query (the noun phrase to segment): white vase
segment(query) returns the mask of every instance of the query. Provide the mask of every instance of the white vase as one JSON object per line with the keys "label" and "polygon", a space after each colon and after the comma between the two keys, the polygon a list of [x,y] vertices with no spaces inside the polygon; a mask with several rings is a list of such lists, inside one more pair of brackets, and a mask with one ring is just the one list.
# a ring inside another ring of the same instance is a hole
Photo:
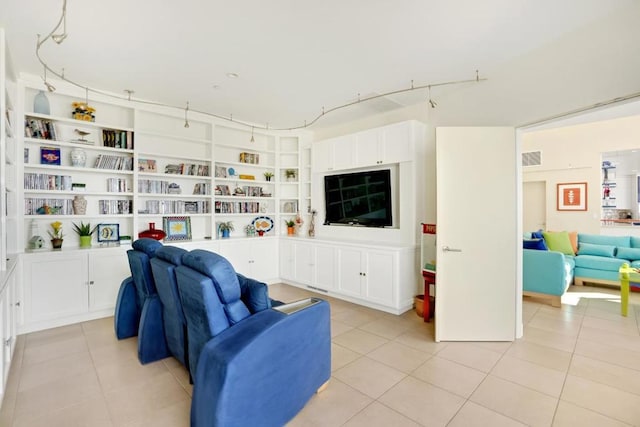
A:
{"label": "white vase", "polygon": [[78,148],[74,148],[71,152],[71,162],[72,166],[80,167],[84,167],[86,163],[86,152],[83,150]]}
{"label": "white vase", "polygon": [[44,91],[40,90],[34,98],[34,105],[33,109],[34,113],[40,114],[44,114],[49,115],[50,113],[50,106],[49,101]]}
{"label": "white vase", "polygon": [[73,200],[72,202],[73,210],[75,215],[85,215],[86,213],[87,200],[81,195],[76,195]]}

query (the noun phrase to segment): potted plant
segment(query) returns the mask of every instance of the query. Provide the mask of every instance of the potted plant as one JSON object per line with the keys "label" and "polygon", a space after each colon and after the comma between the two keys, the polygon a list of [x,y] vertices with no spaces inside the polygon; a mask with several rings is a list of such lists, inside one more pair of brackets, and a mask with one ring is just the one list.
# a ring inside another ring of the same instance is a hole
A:
{"label": "potted plant", "polygon": [[274,173],[266,171],[268,172],[264,172],[264,176],[266,181],[271,181],[272,176],[273,178],[273,174]]}
{"label": "potted plant", "polygon": [[83,248],[91,247],[92,234],[96,231],[97,226],[92,229],[90,223],[84,224],[81,220],[80,225],[73,223],[74,231],[79,235],[80,239],[80,247]]}
{"label": "potted plant", "polygon": [[60,221],[56,221],[50,224],[53,230],[53,234],[50,230],[48,232],[51,238],[52,247],[55,249],[60,249],[62,245],[64,236],[62,232],[62,224]]}
{"label": "potted plant", "polygon": [[294,235],[295,233],[295,228],[296,224],[294,219],[290,219],[292,220],[285,220],[285,224],[287,225],[287,234],[290,235]]}
{"label": "potted plant", "polygon": [[286,169],[285,172],[285,176],[288,181],[292,181],[296,179],[297,173],[298,172],[294,169]]}
{"label": "potted plant", "polygon": [[218,227],[219,230],[222,238],[229,238],[230,236],[230,232],[234,230],[233,222],[232,221],[228,221],[226,222],[221,222]]}

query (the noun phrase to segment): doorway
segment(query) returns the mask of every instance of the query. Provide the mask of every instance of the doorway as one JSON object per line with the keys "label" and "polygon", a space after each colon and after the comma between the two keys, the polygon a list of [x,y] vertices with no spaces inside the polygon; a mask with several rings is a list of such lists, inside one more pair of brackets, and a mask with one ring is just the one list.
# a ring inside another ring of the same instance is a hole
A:
{"label": "doorway", "polygon": [[546,230],[546,181],[529,181],[523,183],[523,230],[526,231]]}

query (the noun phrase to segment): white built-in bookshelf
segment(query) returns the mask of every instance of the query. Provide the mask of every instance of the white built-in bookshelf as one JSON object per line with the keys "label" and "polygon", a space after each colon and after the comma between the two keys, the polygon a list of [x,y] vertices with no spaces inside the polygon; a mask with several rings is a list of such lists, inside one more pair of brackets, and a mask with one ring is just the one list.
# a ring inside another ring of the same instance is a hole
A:
{"label": "white built-in bookshelf", "polygon": [[[22,81],[18,90],[23,95],[20,121],[24,120],[24,129],[19,129],[16,180],[22,184],[16,187],[18,252],[27,249],[33,222],[49,248],[48,230],[52,221],[62,221],[66,247],[77,247],[80,241],[71,228],[80,221],[95,224],[118,224],[120,235],[131,236],[133,240],[153,222],[156,228],[163,228],[163,219],[169,217],[189,218],[192,241],[218,239],[219,223],[231,221],[234,227],[231,238],[245,238],[247,225],[273,224],[266,236],[286,234],[284,220],[293,218],[298,211],[307,215],[310,203],[310,149],[301,149],[304,133],[259,130],[190,112],[187,128],[183,112],[96,95],[89,97],[88,104],[95,109],[93,122],[72,118],[73,102],[86,102],[85,94],[62,84],[55,93],[44,92],[50,107],[50,112],[34,111],[34,98],[45,87],[39,81]],[[86,213],[78,213],[72,206],[77,195],[86,198]],[[85,157],[83,165],[77,162]]]}

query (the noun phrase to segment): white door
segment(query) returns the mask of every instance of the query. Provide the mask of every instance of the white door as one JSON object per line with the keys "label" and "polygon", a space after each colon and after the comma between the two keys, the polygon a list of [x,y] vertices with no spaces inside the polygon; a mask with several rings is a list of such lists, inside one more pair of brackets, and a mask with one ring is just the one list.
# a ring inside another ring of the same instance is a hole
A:
{"label": "white door", "polygon": [[473,128],[444,127],[436,129],[437,189],[437,285],[435,337],[437,341],[512,341],[516,336],[517,286],[521,286],[517,271],[522,248],[518,234],[518,199],[521,182],[518,167],[518,152],[514,129],[503,127]]}
{"label": "white door", "polygon": [[523,183],[523,230],[526,231],[546,230],[546,181],[530,181]]}

